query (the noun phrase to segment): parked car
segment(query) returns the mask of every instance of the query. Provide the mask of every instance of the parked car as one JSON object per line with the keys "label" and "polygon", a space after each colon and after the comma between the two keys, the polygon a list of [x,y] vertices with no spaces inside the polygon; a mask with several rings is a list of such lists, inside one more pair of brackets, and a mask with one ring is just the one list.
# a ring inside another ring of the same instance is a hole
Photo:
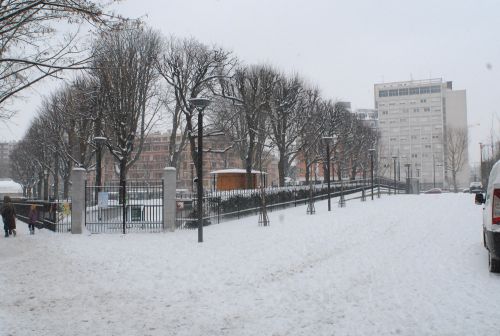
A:
{"label": "parked car", "polygon": [[464,188],[463,191],[463,193],[470,193],[470,189],[468,188]]}
{"label": "parked car", "polygon": [[483,187],[481,182],[472,182],[470,183],[469,192],[472,193],[482,193],[483,191]]}
{"label": "parked car", "polygon": [[434,188],[430,189],[424,192],[426,194],[441,194],[442,192],[443,191],[439,188]]}
{"label": "parked car", "polygon": [[483,205],[483,244],[488,251],[489,265],[490,272],[496,273],[500,272],[500,161],[497,161],[492,168],[489,177],[489,181],[486,190],[486,195],[481,192],[476,194],[475,199],[476,204]]}

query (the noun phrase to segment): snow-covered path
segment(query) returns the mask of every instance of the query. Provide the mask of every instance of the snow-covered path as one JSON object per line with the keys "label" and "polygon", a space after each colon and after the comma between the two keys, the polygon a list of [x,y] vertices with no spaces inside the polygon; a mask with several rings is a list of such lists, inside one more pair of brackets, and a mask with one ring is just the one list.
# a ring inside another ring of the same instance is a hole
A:
{"label": "snow-covered path", "polygon": [[257,227],[257,217],[205,227],[205,243],[197,244],[196,230],[162,234],[94,235],[77,236],[41,232],[29,237],[26,227],[15,239],[0,239],[0,335],[399,335],[497,335],[500,321],[500,277],[487,271],[487,254],[482,245],[481,208],[474,205],[471,194],[388,196],[372,201],[349,201],[346,208],[333,207],[331,213],[326,212],[326,202],[316,203],[316,215],[307,215],[304,206],[270,213],[271,227]]}

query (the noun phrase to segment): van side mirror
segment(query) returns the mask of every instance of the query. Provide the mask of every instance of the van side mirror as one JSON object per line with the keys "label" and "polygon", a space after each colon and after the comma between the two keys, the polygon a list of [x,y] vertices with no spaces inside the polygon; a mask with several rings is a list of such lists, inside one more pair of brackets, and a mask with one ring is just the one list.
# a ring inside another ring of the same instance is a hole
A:
{"label": "van side mirror", "polygon": [[480,205],[485,203],[485,199],[483,194],[481,193],[477,193],[475,196],[475,204]]}

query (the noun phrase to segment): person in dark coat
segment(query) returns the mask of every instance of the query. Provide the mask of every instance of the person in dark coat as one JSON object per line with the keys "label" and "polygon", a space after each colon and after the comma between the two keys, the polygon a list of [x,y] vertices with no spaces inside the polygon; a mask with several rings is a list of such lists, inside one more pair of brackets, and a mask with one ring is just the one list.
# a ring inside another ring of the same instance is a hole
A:
{"label": "person in dark coat", "polygon": [[28,215],[30,235],[35,233],[35,225],[38,219],[38,212],[35,204],[32,204]]}
{"label": "person in dark coat", "polygon": [[6,195],[5,197],[4,195],[4,200],[3,205],[0,210],[4,224],[5,237],[12,235],[16,236],[16,215],[15,210],[10,197]]}

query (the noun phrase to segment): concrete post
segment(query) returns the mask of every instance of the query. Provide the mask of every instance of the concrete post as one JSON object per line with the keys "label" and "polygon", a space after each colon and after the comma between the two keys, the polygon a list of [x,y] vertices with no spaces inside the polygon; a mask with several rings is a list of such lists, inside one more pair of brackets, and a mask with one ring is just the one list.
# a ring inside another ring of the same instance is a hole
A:
{"label": "concrete post", "polygon": [[85,226],[85,190],[86,170],[83,168],[73,168],[71,174],[72,187],[71,190],[72,210],[71,212],[72,216],[71,221],[71,234],[79,234],[83,233]]}
{"label": "concrete post", "polygon": [[163,224],[164,230],[175,231],[176,225],[176,168],[172,167],[165,167],[163,173],[164,190],[163,195]]}

